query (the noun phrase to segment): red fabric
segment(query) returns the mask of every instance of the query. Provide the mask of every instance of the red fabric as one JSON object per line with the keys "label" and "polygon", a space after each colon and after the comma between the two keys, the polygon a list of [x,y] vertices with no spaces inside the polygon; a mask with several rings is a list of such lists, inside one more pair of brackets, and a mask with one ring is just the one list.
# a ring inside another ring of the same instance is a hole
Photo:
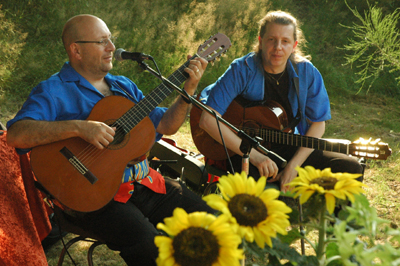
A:
{"label": "red fabric", "polygon": [[157,193],[163,194],[166,194],[165,180],[161,174],[155,170],[151,168],[147,178],[141,180],[138,182],[156,192]]}
{"label": "red fabric", "polygon": [[[227,164],[226,160],[213,160],[205,157],[205,163],[212,166],[222,170],[227,171]],[[220,177],[209,173],[208,176],[208,182],[213,182],[218,181]]]}
{"label": "red fabric", "polygon": [[114,200],[118,202],[125,203],[128,201],[132,194],[130,194],[130,191],[132,191],[134,187],[133,184],[134,181],[129,181],[131,182],[126,182],[121,184],[117,193],[114,197]]}
{"label": "red fabric", "polygon": [[[146,178],[143,179],[138,182],[156,192],[162,194],[166,194],[166,190],[164,177],[158,172],[155,170],[151,168],[149,168],[149,172]],[[117,193],[114,197],[114,200],[118,202],[125,203],[129,200],[133,192],[134,188],[134,182],[136,182],[137,181],[133,181],[129,182],[126,182],[121,184]]]}
{"label": "red fabric", "polygon": [[34,186],[33,176],[29,166],[29,159],[27,155],[19,156],[14,149],[6,144],[6,132],[0,136],[0,265],[32,265],[37,266],[48,265],[45,254],[42,247],[41,242],[50,232],[51,227],[44,203],[39,192]]}

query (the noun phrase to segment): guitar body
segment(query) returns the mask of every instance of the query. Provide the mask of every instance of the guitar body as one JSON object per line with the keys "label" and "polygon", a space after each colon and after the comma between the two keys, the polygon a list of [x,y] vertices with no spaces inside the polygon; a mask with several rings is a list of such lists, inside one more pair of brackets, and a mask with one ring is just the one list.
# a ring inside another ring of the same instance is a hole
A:
{"label": "guitar body", "polygon": [[[248,107],[244,108],[238,101],[234,100],[230,105],[225,113],[222,117],[232,125],[238,128],[246,127],[252,129],[245,132],[253,137],[258,135],[259,129],[264,128],[268,128],[278,130],[283,130],[288,124],[286,113],[282,107],[278,103],[271,101],[267,101],[265,105]],[[213,160],[224,160],[228,158],[222,145],[211,137],[208,133],[199,127],[199,123],[202,112],[201,108],[193,107],[190,116],[190,122],[193,141],[200,152],[206,157]],[[228,153],[230,157],[236,154],[228,149]]]}
{"label": "guitar body", "polygon": [[[150,150],[154,143],[155,139],[155,129],[153,124],[149,117],[145,117],[128,133],[120,143],[111,144],[106,148],[101,150],[96,148],[92,145],[78,137],[52,143],[36,147],[32,150],[31,157],[31,165],[37,179],[48,191],[53,196],[61,203],[71,209],[82,212],[88,212],[97,210],[106,205],[114,197],[121,183],[123,172],[128,162],[143,155]],[[99,101],[94,107],[87,120],[100,121],[110,125],[135,105],[132,101],[120,96],[109,96]],[[83,174],[74,167],[62,152],[64,148],[68,149],[71,153],[79,159],[97,179],[94,183],[90,182]]]}

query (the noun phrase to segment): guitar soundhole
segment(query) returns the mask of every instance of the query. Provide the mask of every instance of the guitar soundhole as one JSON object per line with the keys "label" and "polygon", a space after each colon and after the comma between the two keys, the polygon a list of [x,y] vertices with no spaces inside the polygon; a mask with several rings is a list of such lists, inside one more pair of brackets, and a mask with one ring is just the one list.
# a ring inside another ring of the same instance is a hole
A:
{"label": "guitar soundhole", "polygon": [[114,139],[109,145],[107,148],[111,150],[116,150],[121,148],[125,146],[128,142],[130,138],[130,136],[129,131],[125,129],[122,125],[118,124],[118,121],[116,120],[108,120],[104,122],[111,127],[116,127],[116,134],[114,135]]}
{"label": "guitar soundhole", "polygon": [[244,121],[242,127],[245,132],[246,133],[250,136],[254,138],[256,136],[258,136],[258,132],[260,127],[256,122],[252,121]]}

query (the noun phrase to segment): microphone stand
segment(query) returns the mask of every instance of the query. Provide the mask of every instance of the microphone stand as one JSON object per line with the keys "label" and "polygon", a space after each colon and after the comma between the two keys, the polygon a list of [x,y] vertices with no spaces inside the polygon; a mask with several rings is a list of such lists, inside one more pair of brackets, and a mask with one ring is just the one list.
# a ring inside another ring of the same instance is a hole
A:
{"label": "microphone stand", "polygon": [[221,117],[211,110],[206,106],[189,95],[188,95],[186,91],[180,88],[174,84],[143,62],[138,62],[139,66],[143,69],[149,71],[153,75],[160,79],[163,83],[165,85],[175,90],[183,97],[199,108],[218,118],[224,124],[239,136],[242,140],[240,147],[241,152],[243,153],[242,166],[242,170],[248,174],[249,170],[249,154],[252,148],[253,148],[267,156],[275,162],[280,168],[284,168],[287,164],[286,160],[275,153],[268,150],[259,143],[260,137],[253,138],[247,134],[243,131],[238,129]]}

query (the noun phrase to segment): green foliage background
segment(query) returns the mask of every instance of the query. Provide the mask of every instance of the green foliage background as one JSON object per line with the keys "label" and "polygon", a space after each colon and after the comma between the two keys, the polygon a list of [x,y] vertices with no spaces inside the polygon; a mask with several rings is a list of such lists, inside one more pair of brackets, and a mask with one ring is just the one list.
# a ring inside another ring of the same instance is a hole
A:
{"label": "green foliage background", "polygon": [[[209,69],[202,81],[200,89],[211,83],[222,73],[233,59],[251,51],[257,35],[257,22],[268,10],[279,9],[291,12],[302,22],[305,35],[308,42],[307,53],[312,55],[314,63],[323,75],[331,98],[335,101],[336,95],[351,96],[357,91],[358,85],[354,84],[354,70],[347,66],[343,67],[345,52],[336,48],[347,44],[351,31],[338,24],[350,25],[357,20],[342,0],[278,0],[274,1],[262,0],[237,0],[221,1],[201,0],[197,1],[181,0],[168,1],[164,0],[120,1],[86,0],[3,0],[0,10],[0,57],[1,61],[0,74],[0,90],[1,122],[7,120],[17,110],[32,88],[42,80],[57,72],[67,59],[60,38],[63,25],[72,16],[83,13],[89,13],[101,17],[109,26],[114,35],[119,36],[115,47],[133,51],[140,51],[152,55],[156,60],[164,76],[167,76],[186,61],[186,54],[194,54],[198,45],[216,32],[221,32],[230,37],[233,45],[226,57]],[[126,75],[136,82],[144,92],[148,92],[159,83],[157,79],[147,73],[141,73],[135,62],[115,62],[114,74]],[[376,93],[381,93],[392,96],[398,96],[400,91],[395,81],[395,74],[386,73],[381,82],[374,84]],[[378,4],[386,12],[393,12],[400,4],[397,0],[383,0]],[[355,7],[362,13],[368,6],[366,1],[360,0],[347,1],[350,7]]]}
{"label": "green foliage background", "polygon": [[[0,10],[0,121],[4,123],[13,117],[33,87],[59,70],[67,57],[60,39],[63,26],[68,19],[76,14],[89,13],[98,16],[106,22],[114,35],[118,37],[115,47],[133,51],[139,51],[153,56],[164,76],[168,76],[186,61],[186,55],[195,53],[198,46],[217,31],[225,34],[232,40],[232,46],[225,57],[209,67],[200,83],[199,90],[213,82],[222,74],[233,59],[252,51],[252,47],[257,39],[258,22],[269,10],[280,9],[290,12],[300,20],[307,42],[305,53],[312,55],[312,61],[322,74],[331,100],[333,118],[328,124],[326,136],[330,137],[352,139],[374,137],[387,138],[386,142],[394,141],[398,146],[398,135],[389,134],[400,132],[400,120],[392,118],[400,116],[399,104],[400,88],[395,79],[400,76],[398,71],[383,71],[370,90],[363,90],[357,95],[361,84],[356,84],[358,68],[357,62],[351,65],[345,65],[349,51],[342,48],[349,44],[354,34],[351,27],[360,23],[349,8],[356,9],[362,14],[369,8],[368,0],[348,0],[348,5],[342,0],[238,0],[221,1],[201,0],[196,1],[182,0],[131,0],[115,1],[93,0],[2,0]],[[150,74],[142,71],[135,62],[115,62],[112,74],[129,76],[146,94],[159,84],[159,80]],[[400,2],[393,0],[382,0],[375,4],[382,9],[383,15],[390,14],[400,7]],[[173,95],[162,104],[168,106],[174,97]]]}

